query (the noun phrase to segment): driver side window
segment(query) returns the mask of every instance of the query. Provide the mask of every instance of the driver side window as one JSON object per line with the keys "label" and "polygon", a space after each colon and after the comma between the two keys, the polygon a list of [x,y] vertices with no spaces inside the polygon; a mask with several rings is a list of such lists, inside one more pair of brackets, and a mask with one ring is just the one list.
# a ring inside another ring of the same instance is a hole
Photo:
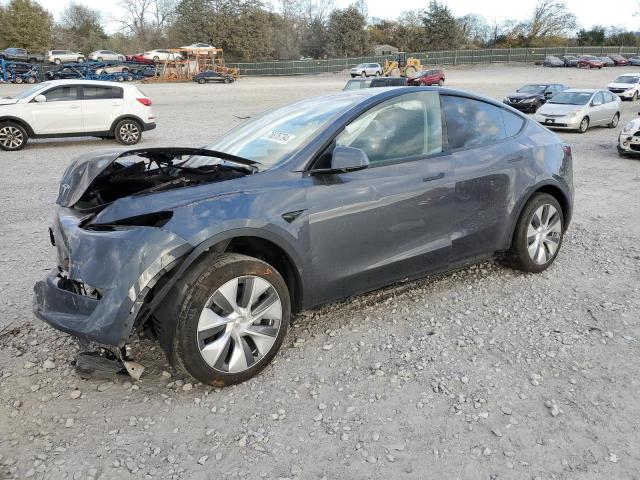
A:
{"label": "driver side window", "polygon": [[78,94],[78,86],[68,86],[58,87],[50,90],[44,93],[46,99],[46,103],[64,101],[74,101],[79,99]]}
{"label": "driver side window", "polygon": [[367,154],[372,165],[390,161],[414,159],[441,152],[442,148],[442,127],[439,94],[435,92],[420,92],[402,95],[377,105],[346,126],[336,138],[335,145],[359,148]]}

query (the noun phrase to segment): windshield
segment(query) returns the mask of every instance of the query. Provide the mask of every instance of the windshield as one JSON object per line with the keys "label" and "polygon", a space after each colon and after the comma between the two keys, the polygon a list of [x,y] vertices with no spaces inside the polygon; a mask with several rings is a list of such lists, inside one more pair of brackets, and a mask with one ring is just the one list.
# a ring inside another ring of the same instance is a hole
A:
{"label": "windshield", "polygon": [[[350,95],[344,97],[336,96],[331,98],[323,97],[301,101],[269,112],[245,123],[230,132],[217,141],[204,148],[222,152],[258,162],[261,166],[261,170],[278,164],[288,159],[329,124],[334,119],[354,104],[357,99]],[[195,157],[186,162],[190,166],[194,167],[219,162],[206,157]]]}
{"label": "windshield", "polygon": [[359,80],[352,80],[347,83],[347,84],[344,89],[345,90],[349,90],[365,88],[369,87],[371,80],[367,80],[363,81]]}
{"label": "windshield", "polygon": [[367,64],[360,64],[355,67],[357,68],[366,68],[367,66]]}
{"label": "windshield", "polygon": [[558,93],[551,98],[548,103],[558,104],[577,105],[586,105],[589,101],[593,94],[589,92],[561,92],[563,93]]}
{"label": "windshield", "polygon": [[32,94],[49,86],[51,84],[47,82],[43,82],[35,86],[33,86],[27,89],[12,97],[5,97],[8,98],[13,98],[19,100],[21,100],[27,98],[32,95]]}
{"label": "windshield", "polygon": [[638,83],[640,81],[640,77],[636,76],[620,76],[612,83],[617,83],[634,84]]}
{"label": "windshield", "polygon": [[546,89],[546,85],[536,85],[530,84],[524,86],[517,90],[518,93],[542,93]]}

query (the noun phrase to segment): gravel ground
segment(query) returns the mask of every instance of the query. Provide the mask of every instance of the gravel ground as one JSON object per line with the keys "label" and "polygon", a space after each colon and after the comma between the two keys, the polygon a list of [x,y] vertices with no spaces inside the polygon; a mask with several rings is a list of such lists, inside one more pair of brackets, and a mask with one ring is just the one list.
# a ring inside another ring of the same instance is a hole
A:
{"label": "gravel ground", "polygon": [[[392,287],[300,315],[274,363],[259,376],[243,385],[217,390],[174,377],[154,343],[136,343],[139,361],[148,368],[141,379],[80,380],[70,365],[79,350],[74,340],[32,318],[31,287],[56,261],[46,233],[61,172],[73,157],[88,150],[114,146],[110,141],[87,139],[35,141],[19,154],[1,153],[0,228],[2,295],[0,299],[0,478],[168,478],[431,479],[640,479],[640,413],[638,367],[640,348],[640,247],[640,160],[618,158],[614,147],[618,130],[597,128],[585,134],[561,134],[574,148],[576,199],[574,219],[556,264],[540,275],[527,275],[490,262],[446,275]],[[159,127],[145,136],[141,146],[195,146],[209,142],[244,117],[293,100],[340,89],[347,78],[341,74],[315,77],[244,79],[232,85],[165,84],[140,87],[153,99]],[[500,98],[528,81],[558,81],[577,87],[602,87],[623,69],[593,71],[496,66],[449,70],[447,84]],[[621,126],[635,116],[640,104],[623,103]],[[1,85],[0,96],[21,88]]]}

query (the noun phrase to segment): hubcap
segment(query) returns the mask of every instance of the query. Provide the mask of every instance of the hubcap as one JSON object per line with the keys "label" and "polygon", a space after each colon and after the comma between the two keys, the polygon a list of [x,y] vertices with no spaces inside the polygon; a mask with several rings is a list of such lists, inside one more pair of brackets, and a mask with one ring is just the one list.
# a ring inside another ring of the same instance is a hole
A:
{"label": "hubcap", "polygon": [[0,128],[0,143],[6,148],[10,149],[14,149],[20,147],[24,141],[24,137],[22,132],[18,128],[11,126],[7,126]]}
{"label": "hubcap", "polygon": [[128,143],[137,141],[140,135],[140,131],[136,124],[131,123],[127,123],[122,125],[120,129],[120,135],[123,140]]}
{"label": "hubcap", "polygon": [[199,349],[203,359],[213,369],[226,373],[239,373],[252,367],[268,354],[276,340],[282,320],[282,305],[279,295],[271,283],[260,277],[248,275],[232,279],[217,289],[207,302],[200,315],[197,328],[197,337]]}
{"label": "hubcap", "polygon": [[554,206],[549,204],[544,204],[535,211],[529,224],[527,232],[527,246],[530,257],[537,264],[542,265],[548,262],[555,254],[559,246],[562,234],[562,227],[560,214]]}

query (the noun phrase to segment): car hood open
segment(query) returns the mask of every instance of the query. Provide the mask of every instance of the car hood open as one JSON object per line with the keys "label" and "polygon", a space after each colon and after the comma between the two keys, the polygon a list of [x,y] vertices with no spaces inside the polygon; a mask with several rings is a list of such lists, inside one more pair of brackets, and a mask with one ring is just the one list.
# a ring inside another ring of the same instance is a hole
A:
{"label": "car hood open", "polygon": [[[221,152],[198,148],[147,148],[148,149],[120,150],[113,150],[94,152],[80,156],[73,162],[69,166],[65,171],[60,182],[59,192],[56,203],[64,207],[71,207],[77,204],[98,178],[108,176],[112,173],[109,169],[118,161],[119,168],[127,168],[121,165],[132,165],[136,162],[135,157],[142,157],[154,161],[159,161],[168,167],[172,166],[175,161],[183,156],[205,156],[217,158],[247,167],[253,171],[258,171],[255,166],[257,162]],[[138,193],[134,191],[130,194]],[[130,161],[127,157],[131,157]]]}

